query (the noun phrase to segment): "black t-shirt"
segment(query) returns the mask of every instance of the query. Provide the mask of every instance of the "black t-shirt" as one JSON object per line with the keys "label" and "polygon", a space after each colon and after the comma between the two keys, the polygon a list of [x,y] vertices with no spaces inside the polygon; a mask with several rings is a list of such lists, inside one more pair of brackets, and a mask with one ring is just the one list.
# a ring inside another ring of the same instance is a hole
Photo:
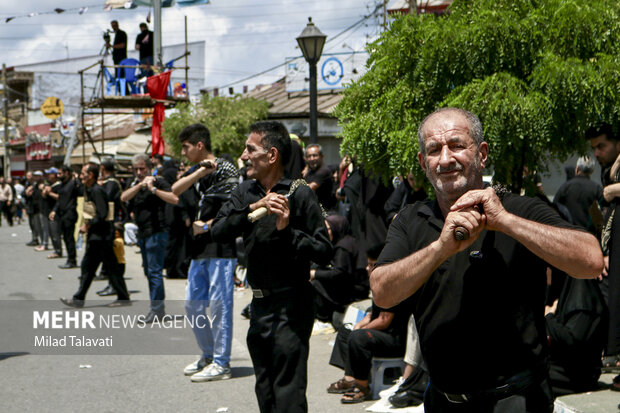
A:
{"label": "black t-shirt", "polygon": [[305,178],[306,182],[310,183],[314,182],[319,185],[316,191],[317,198],[321,204],[326,209],[331,208],[335,202],[333,195],[333,179],[332,174],[326,165],[323,165],[315,171],[309,170]]}
{"label": "black t-shirt", "polygon": [[140,61],[141,60],[146,57],[153,56],[153,36],[154,36],[152,31],[146,30],[148,31],[144,31],[137,35],[136,40],[136,44],[140,45],[139,52]]}
{"label": "black t-shirt", "polygon": [[371,320],[378,318],[381,312],[386,312],[393,313],[394,317],[388,327],[383,331],[397,338],[402,343],[403,347],[406,345],[407,329],[409,319],[411,315],[411,308],[404,302],[390,309],[384,309],[377,306],[373,300],[371,310]]}
{"label": "black t-shirt", "polygon": [[62,216],[67,214],[76,215],[77,217],[77,197],[82,195],[82,187],[78,180],[70,177],[65,183],[64,181],[58,191],[59,197],[53,211]]}
{"label": "black t-shirt", "polygon": [[33,193],[32,197],[33,205],[33,209],[34,213],[41,213],[45,214],[47,207],[47,203],[45,199],[42,194],[42,190],[43,184],[41,183],[35,183],[33,186]]}
{"label": "black t-shirt", "polygon": [[[450,257],[439,266],[420,289],[405,301],[414,313],[420,338],[422,352],[432,381],[441,390],[452,393],[464,393],[496,386],[508,377],[527,369],[536,369],[544,363],[546,342],[544,308],[547,264],[514,239],[502,233],[485,230],[471,247]],[[379,258],[378,265],[394,262],[424,248],[439,238],[445,220],[436,201],[427,200],[405,207],[394,220],[389,230],[386,245]],[[559,218],[555,211],[539,200],[506,193],[501,201],[508,212],[530,220],[558,227],[576,228]],[[448,360],[459,360],[457,368]]]}
{"label": "black t-shirt", "polygon": [[[135,217],[135,222],[138,227],[137,238],[145,238],[165,230],[165,202],[146,188],[142,188],[130,201],[131,206]],[[172,186],[163,178],[158,176],[155,181],[154,186],[159,189],[166,191],[170,191]],[[134,185],[139,183],[134,180]]]}
{"label": "black t-shirt", "polygon": [[123,30],[118,30],[115,34],[113,45],[116,45],[124,43],[126,47],[120,48],[112,48],[112,55],[114,63],[117,64],[123,59],[127,58],[127,35]]}
{"label": "black t-shirt", "polygon": [[[253,288],[269,289],[307,285],[310,273],[310,261],[320,264],[328,264],[332,256],[332,250],[322,212],[313,191],[308,186],[300,186],[289,198],[290,217],[288,226],[279,232],[276,227],[276,214],[271,214],[253,223],[249,222],[247,217],[250,212],[249,205],[258,201],[266,195],[264,188],[255,179],[242,182],[232,193],[231,199],[221,208],[214,222],[212,233],[213,239],[218,242],[234,240],[239,235],[243,236],[248,269],[247,276],[248,281]],[[290,179],[281,179],[270,191],[282,194],[288,194],[292,182]]]}
{"label": "black t-shirt", "polygon": [[[55,199],[48,195],[45,199],[47,204],[46,209],[47,214],[49,214],[49,212],[53,211],[55,206],[57,202],[57,199]],[[58,194],[62,186],[61,182],[57,180],[52,184],[50,185],[51,191],[52,192],[56,194]]]}

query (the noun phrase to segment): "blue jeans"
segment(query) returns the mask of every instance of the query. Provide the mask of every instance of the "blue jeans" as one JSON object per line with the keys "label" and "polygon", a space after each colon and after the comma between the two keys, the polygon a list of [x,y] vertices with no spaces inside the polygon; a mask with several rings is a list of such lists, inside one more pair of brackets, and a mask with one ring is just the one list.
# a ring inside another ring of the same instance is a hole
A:
{"label": "blue jeans", "polygon": [[146,276],[148,280],[151,304],[151,311],[158,313],[164,313],[164,305],[165,293],[162,274],[164,263],[165,250],[168,240],[168,232],[160,232],[147,237],[138,239],[138,244],[140,248],[142,257],[142,265]]}
{"label": "blue jeans", "polygon": [[[198,316],[207,317],[207,321],[194,323],[193,331],[202,352],[202,356],[206,358],[212,358],[214,362],[224,367],[229,367],[232,343],[234,272],[237,260],[228,258],[192,259],[189,269],[185,308],[188,316],[198,320]],[[206,315],[206,309],[210,307],[210,312]]]}

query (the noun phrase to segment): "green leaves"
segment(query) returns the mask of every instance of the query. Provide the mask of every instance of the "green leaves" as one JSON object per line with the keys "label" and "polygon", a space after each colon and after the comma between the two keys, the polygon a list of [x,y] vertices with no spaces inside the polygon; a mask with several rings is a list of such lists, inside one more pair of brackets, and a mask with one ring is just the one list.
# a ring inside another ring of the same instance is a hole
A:
{"label": "green leaves", "polygon": [[267,117],[268,109],[268,102],[238,95],[232,98],[220,97],[211,97],[203,95],[199,104],[195,105],[189,103],[177,105],[177,112],[168,117],[164,123],[164,138],[171,146],[176,156],[181,157],[181,145],[177,138],[181,130],[188,125],[199,122],[208,127],[211,134],[212,149],[215,154],[230,153],[234,158],[240,155],[243,150],[247,132],[251,124]]}
{"label": "green leaves", "polygon": [[404,172],[417,163],[417,128],[421,120],[434,109],[445,106],[457,106],[471,110],[481,118],[491,150],[490,164],[499,182],[519,188],[522,166],[542,172],[550,159],[562,159],[585,150],[584,131],[592,124],[604,121],[614,124],[619,120],[620,106],[620,4],[603,0],[456,0],[451,7],[451,14],[440,17],[425,15],[400,17],[370,47],[369,71],[348,89],[336,112],[343,126],[341,151],[355,157],[375,172],[388,176]]}

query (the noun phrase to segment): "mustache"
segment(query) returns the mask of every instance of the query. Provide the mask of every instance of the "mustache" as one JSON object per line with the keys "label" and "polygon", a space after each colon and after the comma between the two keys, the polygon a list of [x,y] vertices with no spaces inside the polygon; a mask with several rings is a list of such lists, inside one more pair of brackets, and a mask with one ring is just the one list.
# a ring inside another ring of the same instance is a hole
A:
{"label": "mustache", "polygon": [[460,163],[456,162],[456,163],[447,167],[443,167],[439,165],[437,166],[436,171],[437,174],[445,173],[455,171],[461,171],[465,168]]}

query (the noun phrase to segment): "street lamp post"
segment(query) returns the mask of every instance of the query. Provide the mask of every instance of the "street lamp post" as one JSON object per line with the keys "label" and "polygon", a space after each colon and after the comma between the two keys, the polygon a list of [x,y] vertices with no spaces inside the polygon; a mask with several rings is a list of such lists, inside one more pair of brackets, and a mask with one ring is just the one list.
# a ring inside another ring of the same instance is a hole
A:
{"label": "street lamp post", "polygon": [[309,98],[310,114],[310,143],[318,143],[318,135],[317,131],[318,127],[317,116],[317,63],[321,56],[326,37],[313,23],[311,17],[308,18],[309,22],[300,35],[296,39],[305,59],[309,63],[310,71],[310,94]]}

